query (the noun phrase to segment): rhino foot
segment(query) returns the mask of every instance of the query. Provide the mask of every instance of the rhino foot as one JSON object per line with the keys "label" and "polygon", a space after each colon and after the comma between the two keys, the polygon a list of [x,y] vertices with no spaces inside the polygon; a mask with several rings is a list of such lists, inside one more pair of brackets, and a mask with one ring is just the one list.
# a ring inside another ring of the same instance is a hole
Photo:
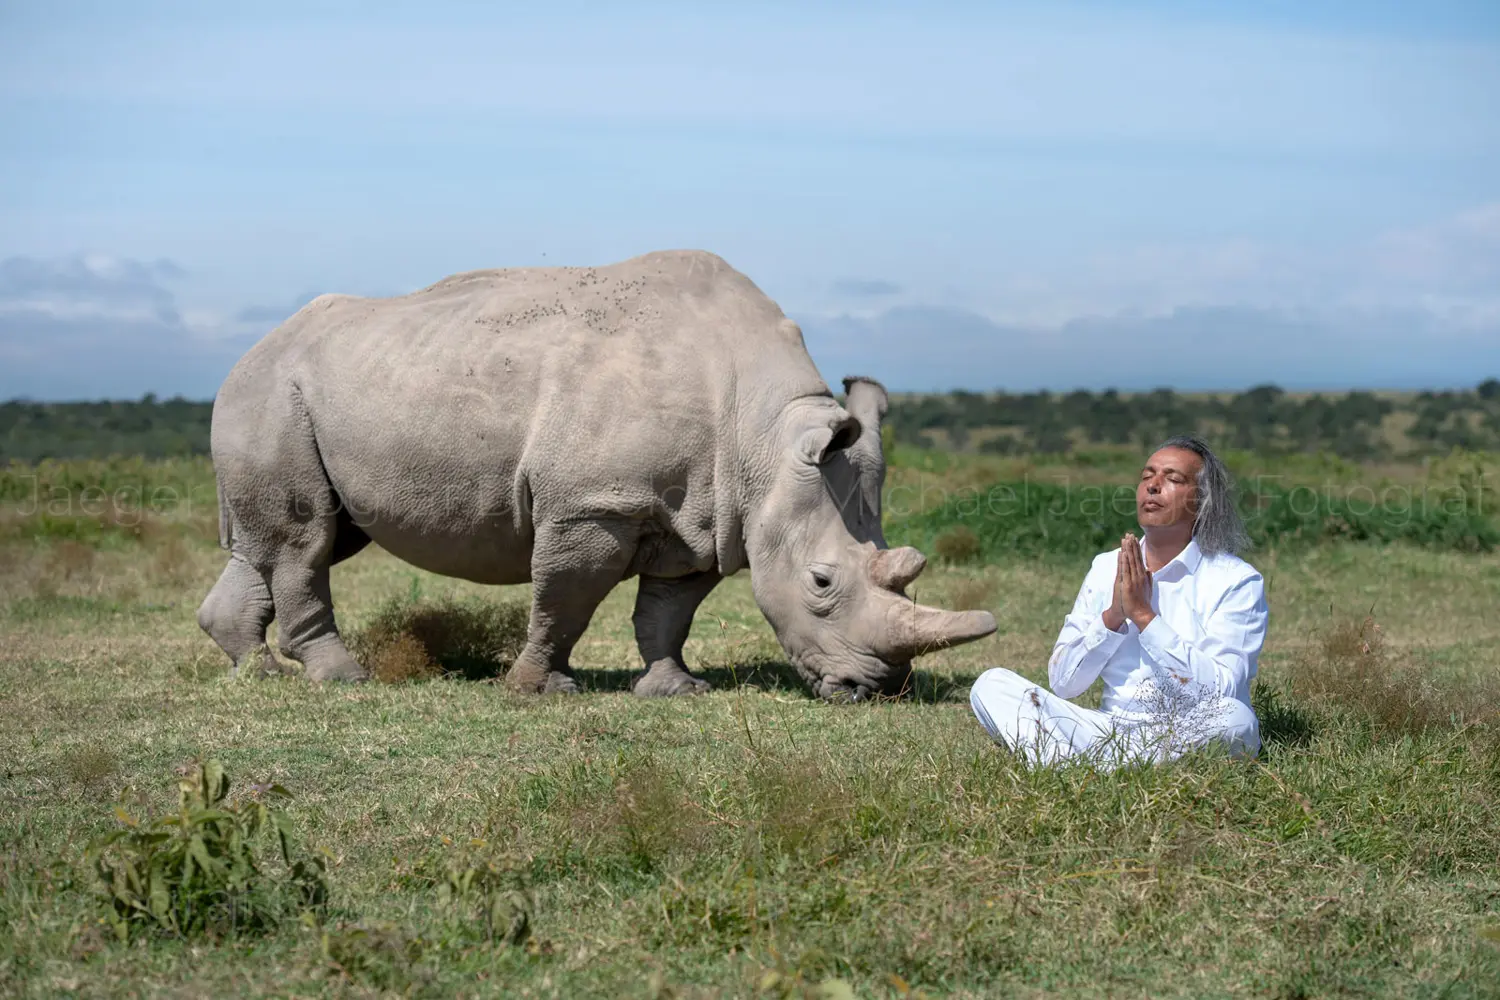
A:
{"label": "rhino foot", "polygon": [[550,694],[575,694],[580,693],[581,689],[575,678],[567,673],[556,671],[550,671],[543,688],[543,693]]}
{"label": "rhino foot", "polygon": [[305,680],[317,683],[340,682],[365,682],[371,677],[365,669],[349,652],[336,633],[323,635],[291,646],[284,644],[280,647],[283,655],[303,666]]}
{"label": "rhino foot", "polygon": [[524,694],[576,694],[581,690],[576,680],[569,671],[552,669],[545,665],[522,658],[515,662],[505,676],[504,683],[510,690]]}
{"label": "rhino foot", "polygon": [[243,656],[231,667],[231,677],[257,679],[289,673],[288,669],[275,658],[268,645],[262,644]]}
{"label": "rhino foot", "polygon": [[671,660],[659,660],[635,680],[632,687],[633,693],[641,697],[665,697],[707,693],[712,686],[706,681],[691,674],[679,664]]}
{"label": "rhino foot", "polygon": [[338,660],[324,661],[315,664],[307,664],[306,675],[308,680],[320,683],[333,682],[346,682],[355,683],[367,681],[370,675],[360,664],[351,657]]}

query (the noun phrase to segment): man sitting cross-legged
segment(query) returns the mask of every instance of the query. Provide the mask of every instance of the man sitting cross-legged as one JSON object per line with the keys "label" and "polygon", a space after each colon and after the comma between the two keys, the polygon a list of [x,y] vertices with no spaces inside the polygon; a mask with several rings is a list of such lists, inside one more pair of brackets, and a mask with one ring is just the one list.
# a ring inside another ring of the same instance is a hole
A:
{"label": "man sitting cross-legged", "polygon": [[[1144,545],[1128,533],[1118,549],[1096,557],[1056,642],[1047,670],[1051,693],[1008,669],[989,669],[974,683],[970,699],[973,712],[990,735],[1030,762],[1047,763],[1087,755],[1106,768],[1130,761],[1171,759],[1192,748],[1222,741],[1234,755],[1253,756],[1259,749],[1259,728],[1248,694],[1266,631],[1268,614],[1261,574],[1234,553],[1247,539],[1232,500],[1229,472],[1204,443],[1193,437],[1173,437],[1148,458],[1136,490],[1137,519],[1144,532]],[[1085,709],[1064,700],[1082,695],[1097,678],[1104,682],[1100,711]]]}

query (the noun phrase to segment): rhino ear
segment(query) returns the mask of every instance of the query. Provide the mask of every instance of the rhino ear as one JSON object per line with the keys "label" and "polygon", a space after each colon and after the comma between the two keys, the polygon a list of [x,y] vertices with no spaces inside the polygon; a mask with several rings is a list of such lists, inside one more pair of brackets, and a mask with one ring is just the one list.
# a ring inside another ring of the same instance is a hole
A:
{"label": "rhino ear", "polygon": [[848,410],[862,425],[862,436],[846,451],[851,465],[858,475],[858,487],[865,511],[863,515],[864,531],[883,548],[885,544],[881,530],[882,493],[885,477],[885,459],[882,441],[882,421],[888,410],[889,403],[887,391],[877,380],[859,376],[850,376],[843,380]]}
{"label": "rhino ear", "polygon": [[848,411],[861,423],[863,435],[852,455],[863,468],[876,464],[884,465],[881,440],[882,422],[888,410],[889,402],[887,391],[878,381],[860,376],[850,376],[843,379]]}
{"label": "rhino ear", "polygon": [[882,421],[888,410],[889,403],[887,391],[881,383],[873,379],[862,376],[846,376],[843,381],[849,412],[856,417],[867,430],[872,430],[878,435]]}
{"label": "rhino ear", "polygon": [[826,421],[804,431],[797,440],[796,449],[799,458],[811,465],[822,465],[839,452],[852,446],[860,440],[862,429],[859,421],[842,408],[835,408]]}

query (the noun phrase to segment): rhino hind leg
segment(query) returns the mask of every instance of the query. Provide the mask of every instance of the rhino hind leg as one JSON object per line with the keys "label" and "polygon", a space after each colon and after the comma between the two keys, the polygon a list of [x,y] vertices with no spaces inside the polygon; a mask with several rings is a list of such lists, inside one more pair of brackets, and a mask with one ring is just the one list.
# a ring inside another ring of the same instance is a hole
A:
{"label": "rhino hind leg", "polygon": [[262,574],[238,553],[233,553],[221,575],[202,603],[197,614],[198,624],[231,659],[231,677],[246,669],[254,676],[279,672],[279,668],[266,643],[267,630],[274,615],[274,607],[269,589]]}
{"label": "rhino hind leg", "polygon": [[684,663],[683,650],[696,609],[721,579],[717,572],[708,571],[673,579],[641,575],[634,615],[634,625],[638,647],[646,667],[633,684],[633,693],[644,698],[704,693],[710,689],[708,682],[691,674]]}
{"label": "rhino hind leg", "polygon": [[282,652],[303,664],[307,679],[314,681],[365,681],[369,675],[347,650],[337,629],[330,585],[330,568],[363,550],[372,539],[354,523],[341,504],[336,512],[319,514],[310,529],[312,544],[283,547],[271,575],[270,588],[276,612]]}
{"label": "rhino hind leg", "polygon": [[[336,627],[329,578],[329,565],[361,550],[370,537],[353,522],[323,463],[313,423],[298,386],[273,372],[260,372],[221,390],[214,412],[213,455],[221,509],[230,512],[223,526],[234,554],[231,564],[235,588],[204,617],[232,623],[237,617],[252,617],[261,636],[267,593],[277,629],[279,651],[302,665],[308,681],[363,680],[369,676],[346,649]],[[260,583],[236,566],[240,561],[252,568]],[[240,626],[215,624],[220,631]]]}
{"label": "rhino hind leg", "polygon": [[532,556],[533,599],[526,644],[504,678],[507,688],[525,694],[575,693],[580,690],[570,663],[571,653],[587,627],[597,607],[623,578],[634,551],[639,529],[625,520],[555,522],[538,526]]}
{"label": "rhino hind leg", "polygon": [[304,561],[305,553],[292,549],[287,552],[271,571],[270,586],[278,623],[280,648],[285,655],[303,664],[306,678],[312,681],[364,681],[369,675],[348,651],[338,633],[334,617],[328,561],[320,559],[310,565]]}

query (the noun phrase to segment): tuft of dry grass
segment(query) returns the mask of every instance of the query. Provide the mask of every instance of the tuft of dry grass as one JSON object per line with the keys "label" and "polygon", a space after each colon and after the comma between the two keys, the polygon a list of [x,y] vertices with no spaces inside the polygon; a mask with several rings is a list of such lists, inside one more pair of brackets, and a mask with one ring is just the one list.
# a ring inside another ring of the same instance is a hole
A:
{"label": "tuft of dry grass", "polygon": [[52,546],[47,561],[48,569],[66,581],[70,581],[87,576],[94,568],[97,558],[97,551],[92,547],[71,539],[65,539]]}
{"label": "tuft of dry grass", "polygon": [[381,681],[392,683],[428,679],[451,673],[474,679],[491,679],[502,675],[524,646],[530,609],[519,601],[493,603],[477,600],[446,599],[429,601],[400,597],[386,601],[366,624],[350,633],[346,640],[351,653]]}
{"label": "tuft of dry grass", "polygon": [[63,755],[60,765],[61,772],[69,782],[79,785],[95,785],[107,780],[118,770],[119,762],[114,753],[106,747],[96,744],[88,744],[83,746],[72,748]]}
{"label": "tuft of dry grass", "polygon": [[753,804],[754,826],[761,849],[789,855],[820,855],[839,848],[856,811],[856,796],[849,786],[813,759],[763,751],[747,772],[748,798]]}
{"label": "tuft of dry grass", "polygon": [[951,564],[958,564],[971,561],[979,555],[981,547],[979,538],[972,529],[966,525],[958,524],[945,529],[936,536],[933,542],[934,553],[942,560]]}
{"label": "tuft of dry grass", "polygon": [[984,578],[967,578],[959,581],[952,590],[951,605],[953,610],[991,610],[997,591],[993,582]]}
{"label": "tuft of dry grass", "polygon": [[1324,659],[1328,662],[1343,665],[1353,663],[1369,665],[1379,661],[1385,656],[1385,632],[1372,616],[1367,616],[1362,620],[1346,620],[1334,623],[1322,632],[1320,644]]}
{"label": "tuft of dry grass", "polygon": [[191,580],[194,574],[194,556],[181,536],[177,534],[167,534],[150,547],[152,553],[149,570],[150,574],[154,579],[179,587]]}
{"label": "tuft of dry grass", "polygon": [[411,633],[401,632],[392,636],[390,641],[377,645],[364,661],[364,665],[377,682],[389,684],[396,684],[435,679],[443,675],[443,669],[432,657],[424,643]]}
{"label": "tuft of dry grass", "polygon": [[97,554],[93,546],[71,539],[63,539],[42,547],[24,545],[7,545],[0,552],[0,564],[8,564],[21,572],[11,579],[21,582],[20,592],[42,599],[50,599],[59,596],[68,586],[88,579],[95,568]]}
{"label": "tuft of dry grass", "polygon": [[616,775],[609,795],[597,802],[586,802],[572,812],[570,825],[581,832],[595,850],[623,855],[632,867],[645,872],[661,868],[673,855],[692,854],[711,839],[710,819],[685,790],[680,775],[671,772],[652,756],[630,762]]}
{"label": "tuft of dry grass", "polygon": [[1317,632],[1309,652],[1302,657],[1292,675],[1291,689],[1297,696],[1333,703],[1360,713],[1378,728],[1393,732],[1410,733],[1500,719],[1500,679],[1491,674],[1459,680],[1447,679],[1441,686],[1433,682],[1430,671],[1409,654],[1396,653],[1388,646],[1386,630],[1370,614],[1362,618],[1335,620]]}

